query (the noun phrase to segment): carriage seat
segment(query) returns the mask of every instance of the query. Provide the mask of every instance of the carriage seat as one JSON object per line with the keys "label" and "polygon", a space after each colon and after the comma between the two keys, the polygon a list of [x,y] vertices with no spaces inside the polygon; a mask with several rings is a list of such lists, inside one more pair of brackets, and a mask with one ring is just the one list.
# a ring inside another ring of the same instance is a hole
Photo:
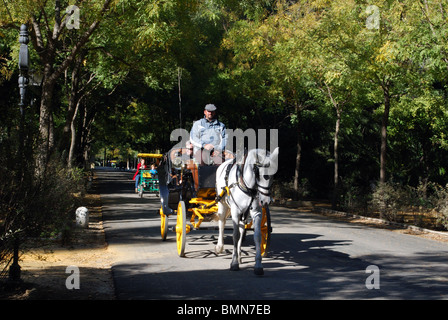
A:
{"label": "carriage seat", "polygon": [[[191,172],[192,174],[194,184],[194,188],[198,193],[198,197],[202,195],[202,197],[211,197],[215,195],[216,173],[217,167],[226,160],[234,158],[234,154],[226,150],[222,154],[222,159],[215,160],[216,164],[206,165],[201,159],[201,151],[196,152],[196,154],[192,155],[191,149],[185,148],[177,148],[170,151],[169,156],[174,168],[179,170],[183,167]],[[211,191],[207,189],[213,189],[213,195],[209,194]]]}

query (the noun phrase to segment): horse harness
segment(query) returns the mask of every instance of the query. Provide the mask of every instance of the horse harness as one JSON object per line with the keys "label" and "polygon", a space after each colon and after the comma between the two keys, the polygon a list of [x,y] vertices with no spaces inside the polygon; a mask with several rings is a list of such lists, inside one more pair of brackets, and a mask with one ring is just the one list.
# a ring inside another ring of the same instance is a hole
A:
{"label": "horse harness", "polygon": [[[228,165],[226,169],[225,180],[226,187],[223,188],[224,192],[217,196],[216,200],[219,202],[226,192],[230,196],[230,189],[236,185],[237,185],[242,192],[252,198],[251,205],[258,192],[259,193],[266,196],[270,196],[270,188],[268,187],[261,186],[256,182],[254,188],[249,188],[244,180],[243,174],[244,168],[246,161],[247,155],[246,151],[244,157],[242,164],[237,164],[236,163],[236,158],[234,158],[232,162]],[[236,182],[228,186],[228,181],[231,169],[236,164]],[[254,173],[256,177],[256,181],[259,176],[259,169],[256,164],[254,167]],[[261,191],[260,188],[267,191]]]}

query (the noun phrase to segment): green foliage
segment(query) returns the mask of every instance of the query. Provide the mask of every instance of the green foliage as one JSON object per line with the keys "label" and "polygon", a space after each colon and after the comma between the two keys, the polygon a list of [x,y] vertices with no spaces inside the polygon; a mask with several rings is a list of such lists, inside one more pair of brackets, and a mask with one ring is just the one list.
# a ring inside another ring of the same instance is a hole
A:
{"label": "green foliage", "polygon": [[[73,125],[76,163],[83,164],[85,151],[95,154],[100,150],[114,150],[114,155],[124,160],[138,151],[168,150],[173,144],[169,139],[170,131],[181,126],[188,130],[194,120],[202,116],[203,105],[212,102],[218,105],[220,118],[230,128],[279,128],[282,164],[277,176],[286,181],[281,189],[290,196],[291,178],[298,170],[297,184],[306,181],[306,192],[302,196],[329,198],[336,181],[340,184],[339,205],[346,206],[368,202],[372,197],[370,185],[378,180],[381,164],[387,167],[387,179],[414,188],[424,181],[445,185],[447,181],[448,124],[448,50],[447,5],[444,0],[425,1],[285,0],[217,0],[111,1],[109,10],[102,14],[100,10],[104,1],[79,2],[82,20],[80,30],[61,29],[53,46],[55,56],[50,68],[57,70],[68,57],[92,22],[99,18],[99,26],[56,80],[50,109],[55,141],[59,141],[58,153],[66,153],[71,139],[68,128]],[[5,1],[0,6],[0,92],[4,98],[0,103],[0,136],[1,142],[18,135],[19,122],[17,80],[18,26],[34,18],[40,27],[44,44],[48,44],[57,24],[56,1]],[[27,142],[39,144],[37,131],[43,122],[36,107],[27,106]],[[30,50],[33,67],[42,70],[44,57],[35,40],[34,29],[29,23],[31,36]],[[386,132],[385,164],[380,162],[382,125]],[[79,104],[75,115],[69,111],[71,94]],[[78,67],[78,78],[70,77]],[[34,93],[38,104],[42,93]],[[337,162],[339,173],[333,178]],[[60,1],[62,9],[69,1]],[[378,11],[368,10],[373,4]],[[299,153],[300,167],[296,168]]]}

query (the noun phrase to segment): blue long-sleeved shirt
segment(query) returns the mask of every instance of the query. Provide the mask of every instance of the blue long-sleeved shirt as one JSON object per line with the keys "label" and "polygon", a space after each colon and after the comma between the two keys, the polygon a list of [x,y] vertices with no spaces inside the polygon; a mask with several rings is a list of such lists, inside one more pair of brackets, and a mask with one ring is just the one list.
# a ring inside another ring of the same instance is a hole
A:
{"label": "blue long-sleeved shirt", "polygon": [[214,145],[215,149],[224,150],[226,146],[227,142],[227,138],[226,127],[223,123],[216,119],[208,121],[205,117],[201,119],[194,122],[192,129],[190,133],[190,140],[194,147],[195,151],[202,148],[207,144],[211,144]]}

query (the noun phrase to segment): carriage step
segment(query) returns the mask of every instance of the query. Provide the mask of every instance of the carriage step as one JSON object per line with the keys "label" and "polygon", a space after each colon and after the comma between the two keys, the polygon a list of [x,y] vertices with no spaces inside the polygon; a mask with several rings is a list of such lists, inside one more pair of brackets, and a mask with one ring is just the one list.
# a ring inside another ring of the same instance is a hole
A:
{"label": "carriage step", "polygon": [[[219,230],[219,227],[217,226],[213,226],[205,227],[193,228],[191,225],[191,229],[196,230]],[[175,232],[175,226],[170,226],[172,227],[168,227],[168,231]],[[231,227],[225,227],[224,230],[231,231],[233,231],[233,228]],[[249,229],[247,230],[251,230],[253,229]]]}
{"label": "carriage step", "polygon": [[[219,230],[219,226],[209,226],[205,227],[201,227],[194,229],[197,230]],[[228,230],[233,230],[233,228],[231,227],[225,227],[224,230],[230,231]]]}

